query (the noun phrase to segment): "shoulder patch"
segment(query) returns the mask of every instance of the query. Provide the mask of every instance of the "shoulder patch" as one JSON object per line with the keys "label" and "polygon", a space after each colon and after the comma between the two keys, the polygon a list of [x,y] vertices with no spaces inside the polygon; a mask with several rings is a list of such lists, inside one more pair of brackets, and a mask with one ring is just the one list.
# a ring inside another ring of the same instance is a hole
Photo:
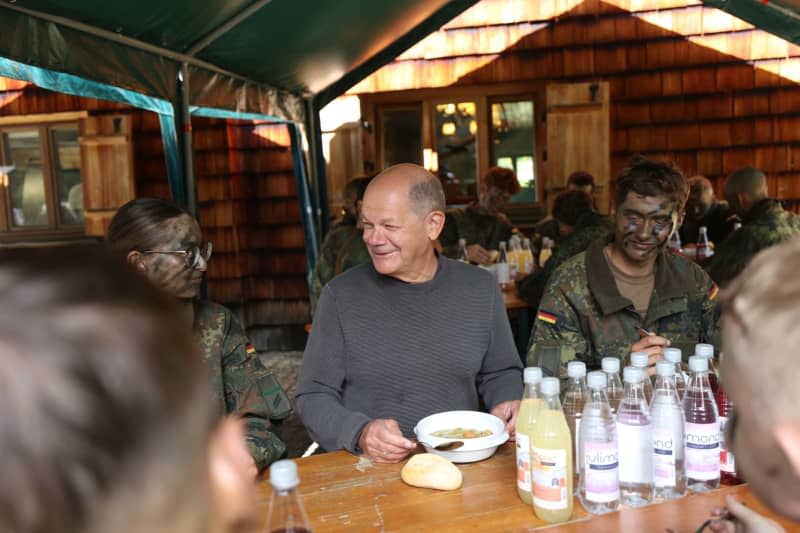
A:
{"label": "shoulder patch", "polygon": [[557,315],[550,313],[546,311],[540,310],[537,314],[537,319],[552,325],[556,325],[558,321]]}
{"label": "shoulder patch", "polygon": [[716,299],[717,295],[718,295],[719,289],[716,283],[712,283],[712,285],[708,293],[708,299],[712,301]]}

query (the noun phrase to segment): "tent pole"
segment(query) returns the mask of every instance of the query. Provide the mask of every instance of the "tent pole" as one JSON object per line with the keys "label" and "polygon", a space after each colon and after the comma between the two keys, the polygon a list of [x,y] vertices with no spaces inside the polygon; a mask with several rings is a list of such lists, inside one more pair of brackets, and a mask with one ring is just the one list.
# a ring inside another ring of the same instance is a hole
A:
{"label": "tent pole", "polygon": [[314,153],[314,162],[315,192],[317,204],[320,234],[323,239],[329,229],[329,207],[326,168],[326,162],[322,148],[322,137],[320,115],[321,106],[318,98],[312,99],[311,120],[314,124],[312,144],[317,148]]}
{"label": "tent pole", "polygon": [[184,62],[181,66],[181,76],[179,77],[180,87],[180,105],[181,129],[179,133],[183,150],[181,150],[183,171],[185,183],[186,203],[186,207],[192,215],[196,218],[198,217],[198,209],[196,195],[196,182],[194,172],[191,116],[189,107],[190,99],[189,74],[189,64]]}

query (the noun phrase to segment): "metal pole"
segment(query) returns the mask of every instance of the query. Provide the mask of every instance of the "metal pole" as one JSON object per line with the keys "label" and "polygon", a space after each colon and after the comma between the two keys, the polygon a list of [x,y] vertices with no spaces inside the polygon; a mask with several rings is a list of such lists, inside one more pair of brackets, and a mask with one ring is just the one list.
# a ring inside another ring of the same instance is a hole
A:
{"label": "metal pole", "polygon": [[193,57],[226,33],[235,27],[272,1],[273,0],[258,0],[250,5],[207,34],[201,39],[186,50],[186,55]]}
{"label": "metal pole", "polygon": [[323,142],[322,138],[320,114],[321,107],[320,101],[314,97],[312,107],[312,121],[314,125],[313,134],[309,140],[310,144],[316,147],[313,160],[315,187],[315,195],[318,214],[319,234],[323,239],[329,229],[329,206],[327,185],[326,164],[322,147]]}
{"label": "metal pole", "polygon": [[184,174],[186,197],[186,207],[196,219],[198,216],[198,212],[196,194],[196,182],[194,174],[191,115],[189,108],[190,99],[189,90],[189,64],[183,63],[181,67],[181,76],[179,76],[180,96],[181,129],[180,133],[182,142],[182,159]]}

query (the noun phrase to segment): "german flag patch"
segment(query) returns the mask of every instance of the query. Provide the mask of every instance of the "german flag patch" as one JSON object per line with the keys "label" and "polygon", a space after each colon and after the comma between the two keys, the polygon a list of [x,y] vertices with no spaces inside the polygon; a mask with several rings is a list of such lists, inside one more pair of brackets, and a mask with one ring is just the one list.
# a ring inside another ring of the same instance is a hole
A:
{"label": "german flag patch", "polygon": [[551,313],[544,311],[540,310],[537,314],[537,319],[552,325],[556,325],[558,320],[557,316]]}
{"label": "german flag patch", "polygon": [[719,290],[719,289],[716,283],[712,283],[712,286],[708,294],[708,299],[711,301],[715,300],[718,294]]}
{"label": "german flag patch", "polygon": [[247,342],[245,347],[247,355],[248,354],[252,354],[256,353],[256,350],[254,346],[249,342]]}

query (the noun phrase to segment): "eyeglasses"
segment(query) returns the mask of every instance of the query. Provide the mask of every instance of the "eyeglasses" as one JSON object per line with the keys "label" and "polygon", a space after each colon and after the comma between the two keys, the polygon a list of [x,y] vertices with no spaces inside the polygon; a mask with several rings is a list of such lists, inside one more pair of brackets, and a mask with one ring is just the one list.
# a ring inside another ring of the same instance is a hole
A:
{"label": "eyeglasses", "polygon": [[146,250],[140,251],[140,253],[151,254],[162,254],[183,255],[186,266],[192,269],[196,268],[199,262],[201,257],[206,261],[210,259],[213,247],[211,242],[205,242],[198,246],[194,246],[188,250],[164,251],[158,250]]}

